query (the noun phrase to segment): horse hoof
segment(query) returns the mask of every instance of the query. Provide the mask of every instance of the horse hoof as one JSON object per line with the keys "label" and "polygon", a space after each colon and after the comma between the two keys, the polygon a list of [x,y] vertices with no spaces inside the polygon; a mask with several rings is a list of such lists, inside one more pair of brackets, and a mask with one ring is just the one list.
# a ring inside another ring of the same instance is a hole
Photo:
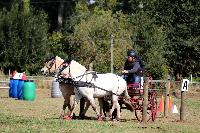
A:
{"label": "horse hoof", "polygon": [[87,117],[84,115],[80,115],[79,118],[81,119],[85,119]]}
{"label": "horse hoof", "polygon": [[113,119],[113,122],[120,122],[120,119]]}
{"label": "horse hoof", "polygon": [[110,117],[106,117],[106,120],[107,122],[110,121]]}
{"label": "horse hoof", "polygon": [[63,119],[66,120],[71,120],[73,119],[69,116],[64,116]]}
{"label": "horse hoof", "polygon": [[98,120],[99,122],[102,121],[102,116],[98,116]]}
{"label": "horse hoof", "polygon": [[76,119],[76,116],[74,112],[72,118],[72,119]]}

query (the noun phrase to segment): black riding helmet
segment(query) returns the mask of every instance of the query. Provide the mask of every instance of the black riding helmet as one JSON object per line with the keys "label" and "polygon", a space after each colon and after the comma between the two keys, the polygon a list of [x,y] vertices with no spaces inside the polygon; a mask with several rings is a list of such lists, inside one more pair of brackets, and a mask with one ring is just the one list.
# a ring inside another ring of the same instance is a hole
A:
{"label": "black riding helmet", "polygon": [[128,50],[127,55],[127,56],[134,57],[136,58],[137,56],[135,51],[131,49],[132,50]]}

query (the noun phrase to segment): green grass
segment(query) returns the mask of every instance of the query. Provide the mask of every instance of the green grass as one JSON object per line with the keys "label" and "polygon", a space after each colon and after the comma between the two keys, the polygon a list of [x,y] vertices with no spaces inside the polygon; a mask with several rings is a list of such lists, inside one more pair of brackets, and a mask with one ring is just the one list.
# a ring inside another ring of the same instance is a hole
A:
{"label": "green grass", "polygon": [[132,121],[126,122],[105,122],[99,123],[95,120],[78,120],[66,121],[59,119],[54,119],[48,118],[50,119],[31,118],[7,115],[3,115],[1,112],[0,117],[0,132],[21,132],[19,133],[26,132],[43,132],[47,133],[56,132],[62,132],[81,133],[85,132],[92,133],[103,133],[107,132],[116,133],[127,132],[125,133],[148,132],[158,132],[162,133],[169,132],[177,132],[194,133],[198,133],[200,130],[196,126],[196,128],[191,125],[186,125],[186,123],[176,122],[169,122],[163,123],[165,122],[155,123],[150,123],[146,125],[144,125],[140,123]]}
{"label": "green grass", "polygon": [[[36,94],[37,96],[35,101],[31,102],[26,101],[7,98],[8,90],[0,90],[0,132],[2,133],[6,132],[7,133],[19,132],[20,133],[26,132],[36,133],[40,132],[49,133],[55,132],[56,133],[102,133],[146,133],[184,133],[200,133],[200,122],[199,118],[200,114],[200,98],[199,94],[194,97],[188,97],[186,100],[187,109],[186,110],[186,121],[182,122],[179,122],[179,114],[174,114],[170,113],[168,118],[163,118],[163,113],[159,113],[158,117],[156,122],[149,122],[146,124],[141,123],[136,120],[134,114],[127,110],[122,110],[121,116],[124,121],[116,122],[106,122],[104,121],[100,123],[96,120],[94,111],[90,108],[86,115],[95,118],[91,120],[73,120],[69,121],[58,119],[62,108],[63,100],[62,98],[50,98],[50,90],[44,89],[39,89]],[[173,99],[179,110],[180,104],[180,99]],[[79,106],[78,106],[74,113],[78,114]]]}
{"label": "green grass", "polygon": [[200,100],[194,99],[188,99],[187,98],[186,103],[189,108],[196,109],[200,111]]}

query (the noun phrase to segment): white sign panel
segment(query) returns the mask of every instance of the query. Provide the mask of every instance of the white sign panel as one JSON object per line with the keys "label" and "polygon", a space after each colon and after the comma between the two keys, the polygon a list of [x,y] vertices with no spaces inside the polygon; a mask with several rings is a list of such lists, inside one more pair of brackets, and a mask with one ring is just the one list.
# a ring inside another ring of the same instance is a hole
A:
{"label": "white sign panel", "polygon": [[187,79],[183,79],[182,86],[181,87],[181,91],[188,91],[189,80]]}
{"label": "white sign panel", "polygon": [[16,73],[13,78],[14,79],[22,79],[23,73]]}

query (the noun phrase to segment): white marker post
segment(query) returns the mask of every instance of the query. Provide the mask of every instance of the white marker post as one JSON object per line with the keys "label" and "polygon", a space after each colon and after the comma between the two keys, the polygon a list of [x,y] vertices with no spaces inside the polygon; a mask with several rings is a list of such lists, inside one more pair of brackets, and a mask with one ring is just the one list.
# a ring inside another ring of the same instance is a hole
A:
{"label": "white marker post", "polygon": [[181,101],[180,116],[180,120],[183,121],[185,120],[185,94],[186,96],[185,91],[188,91],[189,80],[187,79],[183,79],[182,85],[181,88]]}
{"label": "white marker post", "polygon": [[141,87],[139,88],[143,89],[144,87],[144,79],[145,78],[141,77],[141,81],[140,85]]}

